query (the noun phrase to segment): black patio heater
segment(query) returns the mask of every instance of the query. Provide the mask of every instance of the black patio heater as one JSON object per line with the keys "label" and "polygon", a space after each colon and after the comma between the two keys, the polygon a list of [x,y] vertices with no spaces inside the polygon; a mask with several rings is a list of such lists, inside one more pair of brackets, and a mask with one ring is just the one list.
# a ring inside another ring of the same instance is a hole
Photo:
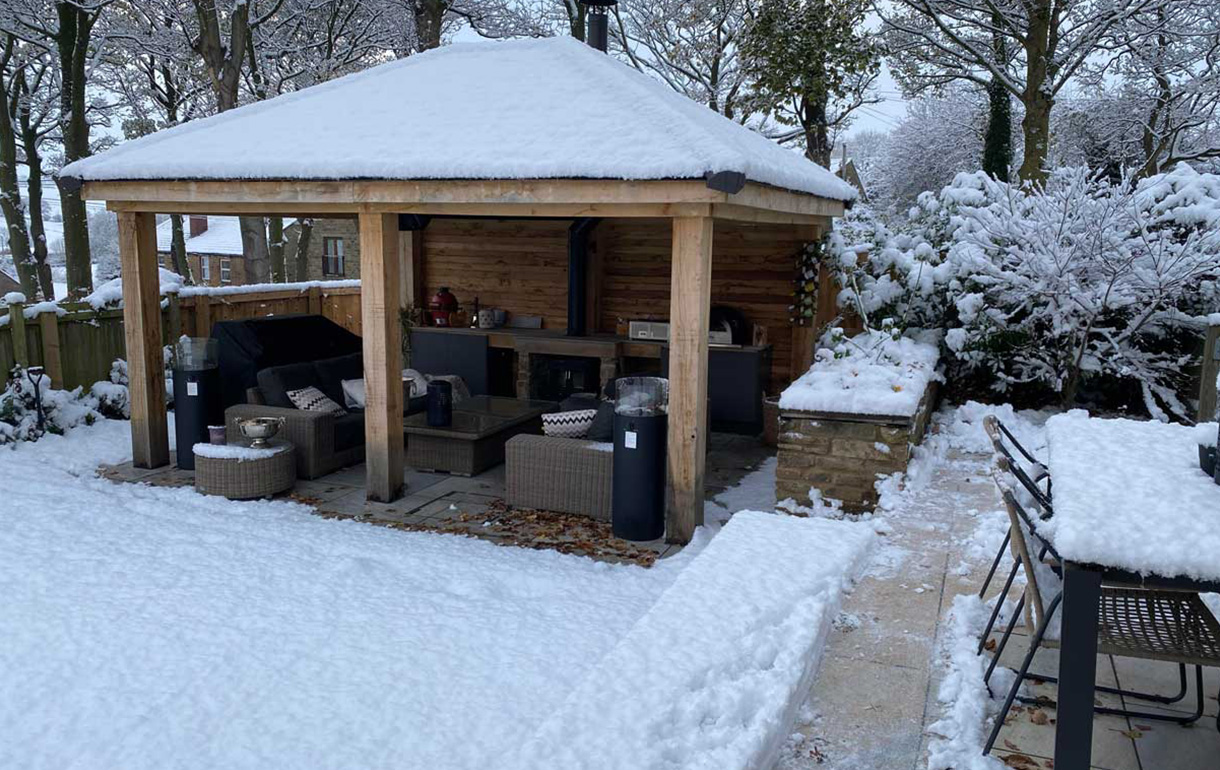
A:
{"label": "black patio heater", "polygon": [[193,449],[194,443],[208,443],[208,426],[223,424],[223,410],[217,352],[217,341],[213,338],[193,338],[183,336],[176,345],[173,381],[177,465],[180,469],[191,470],[195,467]]}
{"label": "black patio heater", "polygon": [[615,537],[633,541],[655,540],[664,534],[666,477],[668,380],[656,377],[626,377],[615,380],[616,396],[613,435],[612,532]]}
{"label": "black patio heater", "polygon": [[608,52],[608,17],[609,9],[617,4],[617,0],[580,0],[580,4],[587,7],[587,25],[586,42],[591,46],[603,52]]}

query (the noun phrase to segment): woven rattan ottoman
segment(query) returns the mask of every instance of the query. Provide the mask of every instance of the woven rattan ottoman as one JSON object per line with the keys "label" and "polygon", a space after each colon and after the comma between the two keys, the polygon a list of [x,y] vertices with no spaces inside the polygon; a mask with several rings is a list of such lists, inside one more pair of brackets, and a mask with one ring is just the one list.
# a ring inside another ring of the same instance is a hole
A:
{"label": "woven rattan ottoman", "polygon": [[261,449],[232,444],[221,445],[195,444],[195,489],[204,494],[223,496],[230,499],[250,499],[268,497],[292,488],[296,479],[295,451],[293,445],[285,441],[271,441],[269,447]]}

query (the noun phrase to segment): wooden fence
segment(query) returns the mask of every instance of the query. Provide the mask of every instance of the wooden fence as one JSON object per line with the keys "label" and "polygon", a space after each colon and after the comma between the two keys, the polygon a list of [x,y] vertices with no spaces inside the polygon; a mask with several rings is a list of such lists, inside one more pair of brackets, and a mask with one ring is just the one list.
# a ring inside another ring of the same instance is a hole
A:
{"label": "wooden fence", "polygon": [[[114,360],[126,357],[122,311],[117,309],[95,310],[86,303],[58,303],[59,312],[52,308],[27,316],[28,308],[19,304],[10,305],[0,318],[0,389],[7,383],[8,374],[14,366],[43,366],[56,388],[88,387],[96,381],[107,380]],[[163,300],[162,321],[163,344],[169,344],[180,336],[209,336],[213,324],[217,321],[302,313],[321,314],[356,334],[361,334],[360,290],[358,286],[328,287],[324,285],[312,285],[307,288],[296,287],[267,291],[249,292],[240,287],[196,293],[187,288],[182,295],[170,294]]]}

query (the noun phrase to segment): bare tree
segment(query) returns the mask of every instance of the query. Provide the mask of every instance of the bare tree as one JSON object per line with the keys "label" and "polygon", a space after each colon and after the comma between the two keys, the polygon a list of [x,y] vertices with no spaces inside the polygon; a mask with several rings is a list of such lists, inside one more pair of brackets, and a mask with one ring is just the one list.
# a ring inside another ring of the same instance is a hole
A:
{"label": "bare tree", "polygon": [[651,3],[637,3],[615,8],[616,44],[634,66],[659,78],[675,90],[730,118],[741,117],[741,101],[746,92],[747,75],[742,63],[740,44],[752,18],[754,0],[661,0]]}
{"label": "bare tree", "polygon": [[[1058,94],[1095,56],[1115,49],[1114,32],[1134,19],[1161,11],[1179,0],[895,0],[887,4],[874,0],[876,9],[885,21],[895,75],[909,92],[919,92],[955,81],[970,81],[984,88],[997,82],[1020,101],[1024,111],[1022,123],[1024,158],[1019,173],[1023,180],[1043,181],[1050,144],[1051,114]],[[1154,34],[1156,26],[1145,26],[1139,36]],[[996,40],[1008,41],[1000,56]]]}
{"label": "bare tree", "polygon": [[[101,47],[94,37],[94,30],[104,11],[116,0],[7,0],[0,8],[0,28],[54,55],[58,72],[58,135],[63,148],[63,160],[65,165],[90,155],[90,105],[87,87],[91,68]],[[78,184],[73,180],[61,179],[59,183],[69,295],[80,296],[93,289],[86,208]]]}

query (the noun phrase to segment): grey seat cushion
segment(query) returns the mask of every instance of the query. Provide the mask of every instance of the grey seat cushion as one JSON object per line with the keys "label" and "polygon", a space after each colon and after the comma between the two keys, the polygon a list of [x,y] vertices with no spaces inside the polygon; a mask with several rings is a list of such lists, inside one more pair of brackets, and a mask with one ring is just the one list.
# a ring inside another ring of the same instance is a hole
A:
{"label": "grey seat cushion", "polygon": [[365,441],[364,413],[357,411],[342,416],[335,419],[334,428],[334,450],[339,452],[363,445]]}
{"label": "grey seat cushion", "polygon": [[[296,408],[287,395],[287,391],[318,385],[318,378],[313,362],[305,362],[266,368],[260,371],[255,375],[267,406],[286,408]],[[338,403],[342,403],[341,393]]]}

